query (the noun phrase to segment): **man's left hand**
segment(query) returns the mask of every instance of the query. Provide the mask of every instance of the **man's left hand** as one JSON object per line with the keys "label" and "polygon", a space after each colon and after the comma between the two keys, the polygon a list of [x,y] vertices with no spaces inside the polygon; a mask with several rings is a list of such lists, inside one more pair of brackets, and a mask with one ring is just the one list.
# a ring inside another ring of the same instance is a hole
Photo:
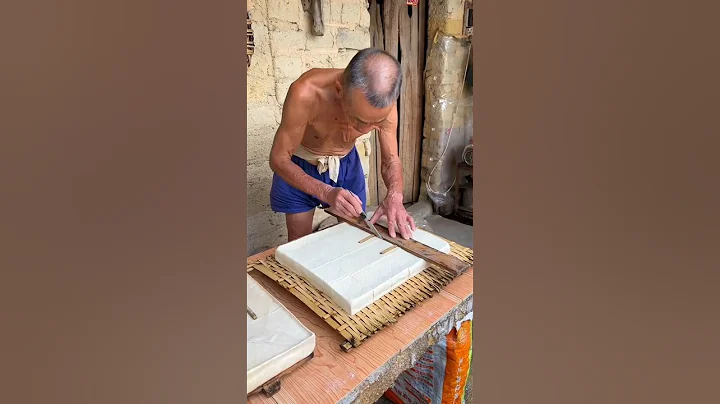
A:
{"label": "man's left hand", "polygon": [[374,225],[382,216],[387,218],[388,231],[391,237],[395,239],[398,229],[403,239],[409,240],[416,228],[413,218],[407,213],[402,201],[402,194],[388,194],[384,201],[380,205],[370,221]]}

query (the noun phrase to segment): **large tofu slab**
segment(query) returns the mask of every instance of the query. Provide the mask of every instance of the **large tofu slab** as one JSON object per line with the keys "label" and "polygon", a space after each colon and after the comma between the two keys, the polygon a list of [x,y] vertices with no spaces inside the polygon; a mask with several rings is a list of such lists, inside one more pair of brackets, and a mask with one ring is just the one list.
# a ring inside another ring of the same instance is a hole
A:
{"label": "large tofu slab", "polygon": [[[360,243],[371,234],[345,223],[337,225],[278,247],[275,253],[276,261],[304,278],[314,286],[326,294],[347,313],[354,315],[411,277],[416,275],[429,266],[427,262],[399,248],[383,254],[380,253],[394,245],[376,237]],[[418,228],[414,233],[412,239],[445,253],[450,253],[450,245],[442,239]]]}
{"label": "large tofu slab", "polygon": [[248,274],[247,279],[247,304],[258,317],[255,321],[247,313],[247,393],[251,392],[271,379],[310,355],[315,350],[316,336],[301,323],[254,279]]}

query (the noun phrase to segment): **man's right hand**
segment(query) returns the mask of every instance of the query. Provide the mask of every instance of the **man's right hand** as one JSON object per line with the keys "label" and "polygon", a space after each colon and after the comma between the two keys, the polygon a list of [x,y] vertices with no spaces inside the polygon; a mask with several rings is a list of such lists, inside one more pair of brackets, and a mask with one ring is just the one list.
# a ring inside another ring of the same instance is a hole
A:
{"label": "man's right hand", "polygon": [[355,218],[359,216],[362,212],[362,203],[358,196],[351,192],[341,187],[334,187],[328,191],[325,198],[325,202],[330,205],[331,208],[348,217]]}

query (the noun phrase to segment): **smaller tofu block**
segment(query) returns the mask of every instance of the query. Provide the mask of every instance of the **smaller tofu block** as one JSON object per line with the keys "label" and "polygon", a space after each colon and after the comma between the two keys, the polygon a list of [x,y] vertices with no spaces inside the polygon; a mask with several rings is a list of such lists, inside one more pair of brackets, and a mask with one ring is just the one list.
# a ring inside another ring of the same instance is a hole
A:
{"label": "smaller tofu block", "polygon": [[247,312],[247,393],[251,392],[308,356],[314,351],[316,344],[316,336],[308,329],[278,301],[271,295],[251,276],[247,274],[247,303],[258,318],[254,321]]}
{"label": "smaller tofu block", "polygon": [[[279,263],[301,276],[318,289],[327,295],[347,313],[354,315],[410,278],[418,274],[429,266],[426,261],[407,252],[398,247],[384,254],[380,253],[394,245],[376,237],[360,243],[371,234],[345,223],[340,224],[280,246],[276,249],[275,258]],[[418,228],[413,234],[412,239],[444,253],[450,253],[450,246],[446,241]]]}

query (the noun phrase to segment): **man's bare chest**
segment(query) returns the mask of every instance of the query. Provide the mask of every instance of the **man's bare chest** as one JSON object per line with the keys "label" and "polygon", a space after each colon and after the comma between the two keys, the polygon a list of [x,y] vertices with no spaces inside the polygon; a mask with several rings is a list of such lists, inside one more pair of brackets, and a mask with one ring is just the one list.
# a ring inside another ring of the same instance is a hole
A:
{"label": "man's bare chest", "polygon": [[330,119],[321,119],[307,125],[303,139],[303,144],[310,147],[316,151],[341,153],[349,151],[353,146],[357,138],[364,134],[358,132],[347,123],[340,120]]}

